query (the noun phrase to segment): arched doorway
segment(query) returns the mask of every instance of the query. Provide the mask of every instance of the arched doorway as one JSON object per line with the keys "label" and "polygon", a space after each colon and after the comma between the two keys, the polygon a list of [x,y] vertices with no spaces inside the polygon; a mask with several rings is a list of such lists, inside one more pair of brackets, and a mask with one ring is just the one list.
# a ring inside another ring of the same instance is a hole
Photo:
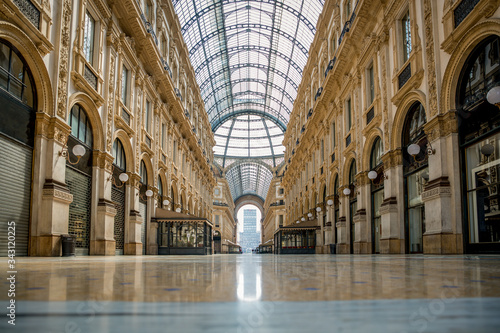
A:
{"label": "arched doorway", "polygon": [[14,221],[16,229],[16,255],[21,256],[28,254],[29,225],[30,221],[32,161],[34,144],[35,126],[36,94],[33,77],[22,55],[11,45],[0,39],[0,157],[0,206],[0,256],[8,256],[8,221]]}
{"label": "arched doorway", "polygon": [[115,203],[116,213],[114,220],[115,253],[120,255],[124,253],[125,229],[125,184],[119,180],[119,175],[126,172],[126,157],[122,142],[118,139],[114,140],[112,154],[114,158],[113,163],[113,178],[111,196],[111,200]]}
{"label": "arched doorway", "polygon": [[461,72],[457,89],[457,105],[459,109],[459,140],[462,165],[462,187],[466,192],[463,196],[464,215],[463,213],[465,251],[469,253],[488,252],[500,252],[500,180],[499,176],[500,172],[500,112],[497,106],[487,103],[486,94],[491,88],[500,85],[500,37],[492,36],[481,41],[470,54]]}
{"label": "arched doorway", "polygon": [[382,232],[381,229],[381,217],[380,210],[384,197],[384,172],[381,158],[383,149],[382,148],[382,140],[378,136],[373,143],[370,158],[370,170],[377,172],[377,177],[372,181],[371,188],[371,213],[372,221],[371,225],[372,243],[372,253],[380,253],[380,240]]}
{"label": "arched doorway", "polygon": [[[65,181],[70,191],[73,196],[73,200],[69,207],[68,233],[76,238],[76,255],[85,255],[89,254],[91,221],[92,179],[92,149],[93,141],[92,128],[86,112],[79,104],[75,104],[71,109],[69,117],[69,124],[71,127],[71,133],[68,139],[67,145],[69,157],[66,162],[66,168]],[[77,162],[72,155],[73,146],[80,145],[85,148],[85,153]]]}
{"label": "arched doorway", "polygon": [[354,215],[356,214],[357,210],[357,191],[354,184],[355,184],[356,166],[356,161],[353,159],[351,162],[349,170],[349,186],[350,190],[349,199],[349,214],[350,236],[350,253],[352,254],[354,253],[355,231]]}
{"label": "arched doorway", "polygon": [[[425,232],[425,207],[422,198],[424,187],[429,178],[428,167],[428,163],[426,151],[427,147],[427,138],[423,128],[426,123],[426,117],[425,110],[420,102],[415,102],[409,109],[407,113],[403,129],[402,144],[403,142],[403,164],[405,196],[405,253],[423,253],[423,235]],[[416,144],[420,146],[420,151],[414,158],[408,153],[407,148],[412,144]]]}
{"label": "arched doorway", "polygon": [[143,222],[141,225],[141,231],[142,253],[146,255],[146,250],[147,246],[146,241],[146,226],[148,217],[147,210],[147,199],[146,192],[148,189],[147,185],[148,183],[148,176],[146,166],[144,160],[141,160],[140,167],[140,178],[139,201],[139,210],[140,214],[143,218]]}
{"label": "arched doorway", "polygon": [[340,206],[338,189],[339,187],[338,174],[335,178],[334,185],[334,196],[333,201],[334,211],[333,226],[332,224],[333,232],[333,243],[338,243],[337,234],[337,223],[339,222]]}

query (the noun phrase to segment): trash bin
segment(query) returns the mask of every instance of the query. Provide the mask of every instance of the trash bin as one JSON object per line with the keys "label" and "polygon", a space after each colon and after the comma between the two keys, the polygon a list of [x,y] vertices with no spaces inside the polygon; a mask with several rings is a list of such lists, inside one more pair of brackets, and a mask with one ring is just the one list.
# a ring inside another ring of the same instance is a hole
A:
{"label": "trash bin", "polygon": [[75,248],[76,242],[75,237],[66,234],[61,236],[62,240],[62,256],[65,257],[71,256],[75,256]]}
{"label": "trash bin", "polygon": [[329,244],[330,246],[330,254],[335,254],[336,246],[336,244]]}

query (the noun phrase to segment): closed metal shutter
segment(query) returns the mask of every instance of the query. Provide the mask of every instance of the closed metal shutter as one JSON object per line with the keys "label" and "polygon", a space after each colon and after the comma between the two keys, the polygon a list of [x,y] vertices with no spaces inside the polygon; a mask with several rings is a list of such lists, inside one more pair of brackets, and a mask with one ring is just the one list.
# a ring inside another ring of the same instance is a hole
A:
{"label": "closed metal shutter", "polygon": [[143,254],[146,254],[146,231],[147,211],[147,204],[141,201],[139,204],[139,211],[144,220],[142,224],[141,225],[141,241],[143,245]]}
{"label": "closed metal shutter", "polygon": [[90,235],[91,205],[91,176],[83,173],[67,165],[66,170],[66,182],[73,197],[73,201],[70,205],[69,210],[69,221],[68,232],[75,237],[76,241],[77,254],[88,254]]}
{"label": "closed metal shutter", "polygon": [[114,219],[114,235],[116,243],[116,254],[123,254],[124,244],[125,215],[125,196],[124,187],[120,188],[113,186],[111,196],[112,201],[115,202],[116,212]]}
{"label": "closed metal shutter", "polygon": [[30,214],[31,184],[32,148],[0,135],[0,242],[0,256],[7,256],[8,242],[8,227],[7,223],[10,221],[15,221],[15,244],[16,256],[26,256],[28,253],[28,238]]}

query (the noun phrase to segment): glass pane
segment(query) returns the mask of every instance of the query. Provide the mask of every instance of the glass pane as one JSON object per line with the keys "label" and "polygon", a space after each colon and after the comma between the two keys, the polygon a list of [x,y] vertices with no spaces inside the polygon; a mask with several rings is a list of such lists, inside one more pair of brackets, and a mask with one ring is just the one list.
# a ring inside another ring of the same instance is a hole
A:
{"label": "glass pane", "polygon": [[91,64],[93,64],[94,38],[95,21],[91,16],[88,11],[85,14],[85,21],[84,34],[83,49],[85,57],[86,60]]}
{"label": "glass pane", "polygon": [[490,242],[500,242],[500,182],[499,178],[500,166],[500,133],[469,147],[466,149],[468,202],[469,236],[471,243]]}
{"label": "glass pane", "polygon": [[22,94],[23,84],[18,80],[11,77],[10,79],[9,86],[9,90],[12,95],[20,99],[21,99]]}
{"label": "glass pane", "polygon": [[410,207],[412,207],[423,204],[422,200],[421,195],[424,190],[424,186],[428,178],[428,167],[421,170],[407,177],[408,205]]}
{"label": "glass pane", "polygon": [[8,73],[4,68],[0,68],[0,87],[7,90],[8,81],[8,77],[9,77]]}
{"label": "glass pane", "polygon": [[9,65],[10,49],[8,46],[0,42],[0,67],[4,69],[8,72],[9,72]]}
{"label": "glass pane", "polygon": [[86,124],[87,118],[85,112],[83,112],[80,108],[79,113],[80,118],[79,121],[79,126],[78,137],[77,137],[80,141],[85,142],[86,128]]}
{"label": "glass pane", "polygon": [[72,108],[71,112],[70,121],[71,131],[71,135],[75,137],[78,137],[78,106],[76,105]]}
{"label": "glass pane", "polygon": [[[30,78],[29,77],[26,72],[24,77],[25,83],[25,87],[23,91],[23,95],[22,99],[24,103],[31,107],[33,107],[34,100],[33,99],[33,91]],[[2,71],[0,70],[0,72],[4,72]],[[1,82],[1,78],[0,80]]]}
{"label": "glass pane", "polygon": [[425,233],[424,226],[425,216],[424,209],[423,205],[408,210],[409,226],[410,253],[416,253],[423,252],[423,244],[422,237],[424,231]]}
{"label": "glass pane", "polygon": [[24,69],[24,65],[22,61],[19,57],[15,52],[11,52],[11,64],[10,73],[17,79],[22,82],[23,80]]}

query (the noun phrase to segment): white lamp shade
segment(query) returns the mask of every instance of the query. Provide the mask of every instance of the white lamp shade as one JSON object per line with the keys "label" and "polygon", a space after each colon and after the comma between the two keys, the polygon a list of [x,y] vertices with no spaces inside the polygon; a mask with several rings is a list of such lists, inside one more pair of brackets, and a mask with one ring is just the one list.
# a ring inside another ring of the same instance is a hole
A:
{"label": "white lamp shade", "polygon": [[351,190],[349,188],[345,188],[343,191],[344,195],[346,195],[346,196],[351,194]]}
{"label": "white lamp shade", "polygon": [[371,180],[373,180],[377,178],[378,174],[376,171],[372,170],[373,171],[368,172],[368,178]]}
{"label": "white lamp shade", "polygon": [[297,223],[299,223],[298,219],[296,222]]}
{"label": "white lamp shade", "polygon": [[409,155],[416,156],[420,151],[420,146],[417,144],[412,144],[408,146],[407,150]]}
{"label": "white lamp shade", "polygon": [[323,211],[322,210],[321,207],[316,207],[316,211],[319,212]]}
{"label": "white lamp shade", "polygon": [[307,215],[308,217],[312,217],[312,213],[308,213]]}
{"label": "white lamp shade", "polygon": [[129,178],[129,177],[127,173],[121,173],[119,176],[119,180],[123,182],[127,182]]}
{"label": "white lamp shade", "polygon": [[496,86],[489,90],[486,97],[488,102],[492,104],[496,104],[500,103],[500,86]]}
{"label": "white lamp shade", "polygon": [[75,156],[80,157],[84,155],[85,155],[86,150],[82,145],[78,144],[73,147],[72,151]]}
{"label": "white lamp shade", "polygon": [[330,199],[327,201],[327,205],[332,206],[334,202],[332,199]]}
{"label": "white lamp shade", "polygon": [[303,217],[302,216],[301,221],[305,221],[305,218]]}
{"label": "white lamp shade", "polygon": [[147,190],[145,193],[147,197],[149,197],[153,196],[153,191],[151,190]]}
{"label": "white lamp shade", "polygon": [[181,208],[176,208],[175,212],[176,211],[177,212],[181,212]]}
{"label": "white lamp shade", "polygon": [[168,206],[170,202],[168,201],[170,200],[163,200],[163,204],[164,206]]}

